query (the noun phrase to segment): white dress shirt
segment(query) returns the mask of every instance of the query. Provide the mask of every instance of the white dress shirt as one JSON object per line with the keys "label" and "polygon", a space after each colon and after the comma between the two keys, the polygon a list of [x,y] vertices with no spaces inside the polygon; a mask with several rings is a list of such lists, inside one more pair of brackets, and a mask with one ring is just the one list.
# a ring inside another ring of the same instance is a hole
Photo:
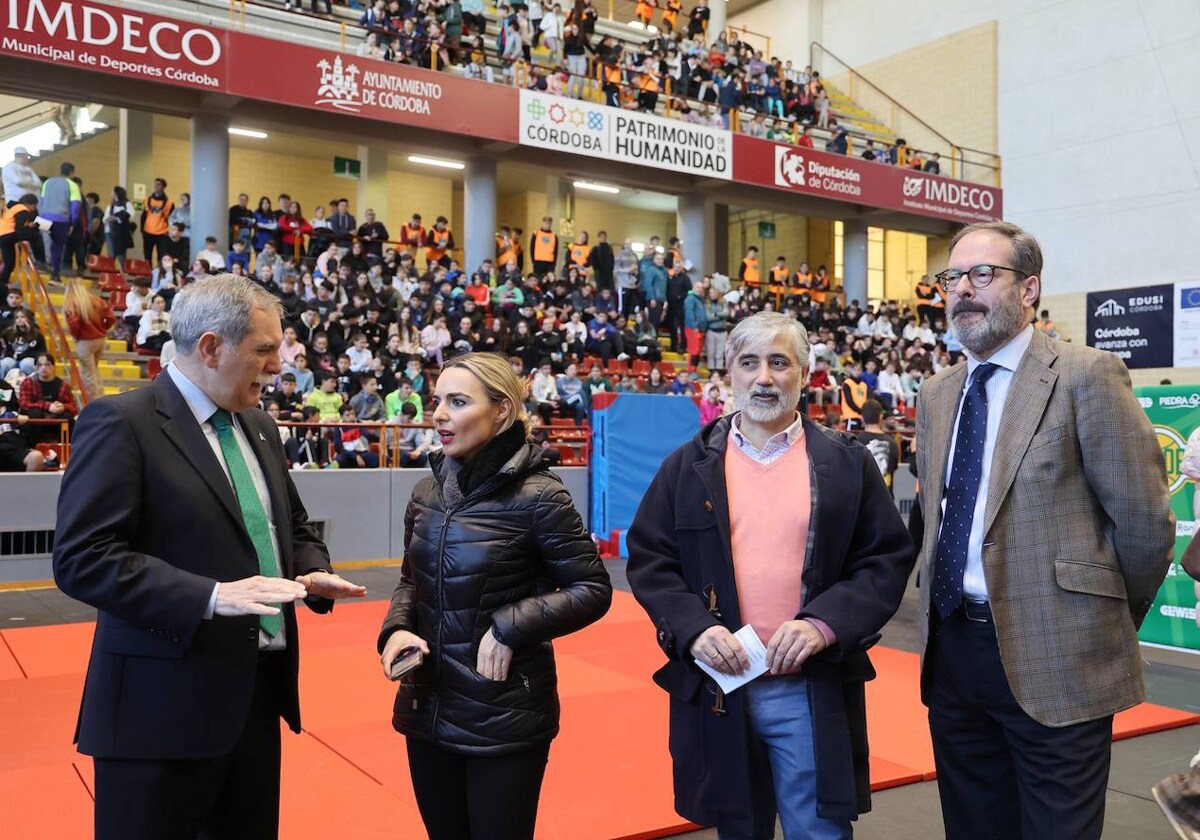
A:
{"label": "white dress shirt", "polygon": [[[984,539],[984,519],[987,506],[990,475],[995,446],[1000,431],[1003,412],[1014,373],[1029,347],[1033,336],[1033,326],[1028,326],[987,359],[978,359],[967,351],[968,370],[959,402],[948,457],[945,483],[948,488],[950,483],[959,422],[964,398],[976,369],[985,362],[999,366],[985,384],[987,399],[987,420],[980,481],[967,548],[967,560],[963,583],[963,595],[970,600],[988,601],[988,595],[982,560],[982,550]],[[943,492],[942,511],[944,517],[946,501]]]}
{"label": "white dress shirt", "polygon": [[[216,429],[209,420],[218,408],[211,398],[174,365],[170,364],[165,370],[180,392],[204,434],[216,459],[233,489],[233,482],[221,448]],[[282,571],[282,562],[277,530],[269,491],[262,468],[254,451],[250,445],[236,415],[231,413],[233,420],[233,433],[246,463],[255,488],[266,514],[276,567]],[[259,650],[283,650],[286,646],[285,633],[282,626],[280,632],[272,638],[260,630]],[[214,613],[219,583],[214,586],[205,618],[210,620]]]}

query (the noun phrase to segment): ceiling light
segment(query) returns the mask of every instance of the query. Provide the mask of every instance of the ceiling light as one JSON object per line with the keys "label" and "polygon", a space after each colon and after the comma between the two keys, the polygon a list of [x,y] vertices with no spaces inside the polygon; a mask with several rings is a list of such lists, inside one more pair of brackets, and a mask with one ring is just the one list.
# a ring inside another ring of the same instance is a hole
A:
{"label": "ceiling light", "polygon": [[461,162],[457,161],[428,157],[420,155],[408,155],[407,160],[411,163],[456,170],[461,170],[465,169],[465,164]]}
{"label": "ceiling light", "polygon": [[613,186],[583,181],[574,181],[572,185],[576,188],[615,195],[620,193],[620,189]]}
{"label": "ceiling light", "polygon": [[228,127],[228,134],[238,136],[262,140],[268,138],[268,134],[262,131],[256,130],[233,127]]}

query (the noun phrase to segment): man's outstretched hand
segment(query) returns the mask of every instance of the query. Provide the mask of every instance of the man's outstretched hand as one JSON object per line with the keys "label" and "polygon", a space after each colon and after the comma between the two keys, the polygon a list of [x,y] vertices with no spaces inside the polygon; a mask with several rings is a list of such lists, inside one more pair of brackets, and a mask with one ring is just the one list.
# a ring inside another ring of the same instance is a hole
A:
{"label": "man's outstretched hand", "polygon": [[366,595],[366,588],[346,580],[335,573],[316,571],[305,575],[297,576],[296,581],[305,587],[307,596],[316,596],[331,599],[339,599],[361,597]]}

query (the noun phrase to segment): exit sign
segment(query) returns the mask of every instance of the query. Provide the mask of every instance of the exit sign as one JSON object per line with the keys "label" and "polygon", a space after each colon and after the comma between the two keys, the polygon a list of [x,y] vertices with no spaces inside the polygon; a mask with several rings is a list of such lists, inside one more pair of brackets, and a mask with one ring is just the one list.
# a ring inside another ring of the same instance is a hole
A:
{"label": "exit sign", "polygon": [[776,224],[772,222],[759,221],[758,224],[758,235],[760,239],[776,239]]}
{"label": "exit sign", "polygon": [[347,158],[335,156],[333,166],[333,172],[334,176],[356,180],[360,179],[361,173],[361,162],[356,159]]}

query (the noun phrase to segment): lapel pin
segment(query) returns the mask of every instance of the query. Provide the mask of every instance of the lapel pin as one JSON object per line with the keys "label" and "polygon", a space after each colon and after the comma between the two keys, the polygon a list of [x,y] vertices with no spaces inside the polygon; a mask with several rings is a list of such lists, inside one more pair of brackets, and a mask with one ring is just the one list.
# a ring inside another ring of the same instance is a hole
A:
{"label": "lapel pin", "polygon": [[265,437],[261,431],[259,433],[259,437],[262,442],[267,442]]}

